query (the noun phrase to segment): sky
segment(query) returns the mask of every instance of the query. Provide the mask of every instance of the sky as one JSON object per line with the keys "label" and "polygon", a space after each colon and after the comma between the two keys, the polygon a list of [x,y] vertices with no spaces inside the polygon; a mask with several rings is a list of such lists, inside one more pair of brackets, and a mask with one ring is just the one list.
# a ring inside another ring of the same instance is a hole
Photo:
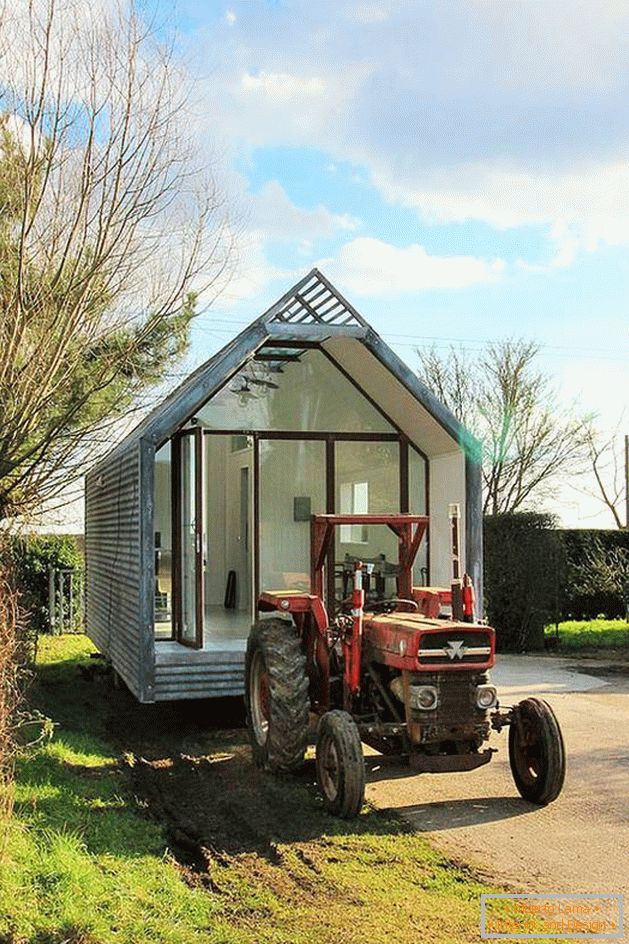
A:
{"label": "sky", "polygon": [[[490,341],[511,336],[535,339],[540,345],[539,366],[553,378],[560,402],[599,415],[602,428],[629,433],[629,412],[621,419],[628,398],[629,190],[629,6],[625,0],[527,0],[240,0],[158,0],[158,29],[175,33],[176,50],[191,78],[191,130],[214,161],[240,226],[239,267],[227,290],[196,323],[188,368],[208,357],[316,264],[412,367],[417,363],[416,347],[433,344],[445,351],[450,342],[477,353]],[[612,525],[603,509],[570,487],[585,482],[568,482],[552,509],[570,526]]]}

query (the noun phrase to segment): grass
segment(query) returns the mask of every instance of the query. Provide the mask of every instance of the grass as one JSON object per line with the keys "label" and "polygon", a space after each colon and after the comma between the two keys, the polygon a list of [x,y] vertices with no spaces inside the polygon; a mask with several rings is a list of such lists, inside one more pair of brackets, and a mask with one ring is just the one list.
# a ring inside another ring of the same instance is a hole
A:
{"label": "grass", "polygon": [[[253,768],[243,739],[241,705],[204,702],[140,707],[125,691],[115,691],[101,663],[91,658],[91,645],[83,636],[42,639],[35,702],[57,724],[53,740],[20,760],[16,790],[16,807],[7,856],[0,866],[0,941],[6,944],[133,944],[141,941],[180,944],[378,944],[389,937],[400,944],[426,939],[447,944],[479,940],[479,899],[482,891],[492,891],[470,872],[453,864],[387,813],[367,809],[355,823],[344,823],[325,814],[313,788],[311,765],[302,778],[284,780],[263,775]],[[220,714],[222,727],[210,728],[212,714]]]}
{"label": "grass", "polygon": [[[623,620],[614,620],[597,619],[588,621],[568,621],[560,623],[558,629],[558,649],[572,654],[576,652],[593,652],[597,650],[616,650],[629,649],[629,624]],[[546,635],[551,638],[555,636],[555,627],[546,627]]]}

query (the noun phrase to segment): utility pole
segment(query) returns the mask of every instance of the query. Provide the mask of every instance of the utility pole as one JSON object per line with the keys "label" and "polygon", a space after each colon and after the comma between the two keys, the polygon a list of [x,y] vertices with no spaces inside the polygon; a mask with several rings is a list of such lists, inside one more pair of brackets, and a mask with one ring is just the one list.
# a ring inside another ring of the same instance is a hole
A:
{"label": "utility pole", "polygon": [[625,526],[629,531],[629,435],[625,434],[625,506],[626,504],[625,513]]}

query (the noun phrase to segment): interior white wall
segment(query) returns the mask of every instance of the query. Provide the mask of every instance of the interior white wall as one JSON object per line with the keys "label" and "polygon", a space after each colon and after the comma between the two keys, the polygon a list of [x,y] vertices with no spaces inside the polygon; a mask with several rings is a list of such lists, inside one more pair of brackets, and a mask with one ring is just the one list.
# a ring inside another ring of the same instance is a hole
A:
{"label": "interior white wall", "polygon": [[253,471],[253,451],[251,446],[244,450],[232,451],[230,435],[204,435],[205,461],[205,555],[206,559],[205,582],[206,603],[211,606],[223,606],[228,574],[233,569],[237,574],[237,608],[244,611],[250,608],[252,579],[251,570],[252,553],[245,550],[245,535],[241,533],[240,496],[241,468],[249,468],[249,548],[253,541],[252,491]]}
{"label": "interior white wall", "polygon": [[451,503],[458,503],[460,507],[460,527],[461,569],[465,571],[465,461],[463,453],[458,450],[456,452],[432,457],[430,463],[429,483],[430,581],[433,586],[450,586],[452,576],[451,553],[451,535],[448,508]]}

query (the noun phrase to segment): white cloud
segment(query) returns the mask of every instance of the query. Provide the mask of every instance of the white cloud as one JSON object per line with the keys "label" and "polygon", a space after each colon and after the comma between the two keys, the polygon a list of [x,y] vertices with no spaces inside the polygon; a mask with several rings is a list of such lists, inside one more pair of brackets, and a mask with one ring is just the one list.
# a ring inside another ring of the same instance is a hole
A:
{"label": "white cloud", "polygon": [[481,283],[493,282],[499,279],[505,267],[501,259],[487,260],[471,256],[446,256],[430,255],[422,245],[414,244],[401,248],[374,238],[360,237],[345,244],[335,259],[328,259],[321,262],[321,266],[332,279],[344,285],[355,295],[367,295],[375,297],[389,297],[432,289],[458,289]]}
{"label": "white cloud", "polygon": [[207,116],[231,144],[247,150],[262,146],[311,146],[327,152],[331,168],[343,160],[364,167],[369,178],[391,202],[414,208],[431,222],[480,221],[498,229],[543,226],[549,234],[554,266],[568,266],[578,252],[629,242],[629,167],[624,161],[629,135],[629,68],[629,5],[612,0],[570,6],[570,30],[565,30],[565,0],[548,0],[543,4],[489,4],[474,0],[438,7],[385,0],[338,0],[335,18],[327,17],[324,5],[294,0],[273,8],[248,5],[238,17],[238,38],[221,49],[221,61],[204,91]]}
{"label": "white cloud", "polygon": [[405,179],[392,176],[388,168],[380,167],[374,172],[374,181],[389,200],[418,210],[425,219],[439,223],[481,221],[500,229],[533,226],[545,227],[555,249],[554,268],[570,265],[578,251],[595,251],[601,244],[618,245],[629,243],[629,162],[583,165],[568,172],[538,173],[521,169],[482,165],[459,166],[427,174],[419,187],[411,175]]}
{"label": "white cloud", "polygon": [[361,222],[348,214],[335,214],[322,205],[309,209],[299,207],[292,203],[278,181],[269,181],[252,199],[252,211],[250,223],[253,228],[262,231],[269,239],[294,240],[309,240],[330,236],[339,231],[355,231]]}
{"label": "white cloud", "polygon": [[244,300],[263,296],[266,289],[274,281],[290,282],[294,275],[292,271],[280,268],[272,264],[268,259],[265,253],[265,238],[260,232],[250,232],[241,238],[238,249],[239,257],[234,273],[225,289],[220,295],[220,308],[229,308]]}
{"label": "white cloud", "polygon": [[241,87],[245,92],[258,94],[277,104],[307,100],[314,97],[322,96],[326,87],[322,79],[315,77],[306,78],[286,73],[270,72],[262,71],[256,74],[243,73],[240,81]]}

